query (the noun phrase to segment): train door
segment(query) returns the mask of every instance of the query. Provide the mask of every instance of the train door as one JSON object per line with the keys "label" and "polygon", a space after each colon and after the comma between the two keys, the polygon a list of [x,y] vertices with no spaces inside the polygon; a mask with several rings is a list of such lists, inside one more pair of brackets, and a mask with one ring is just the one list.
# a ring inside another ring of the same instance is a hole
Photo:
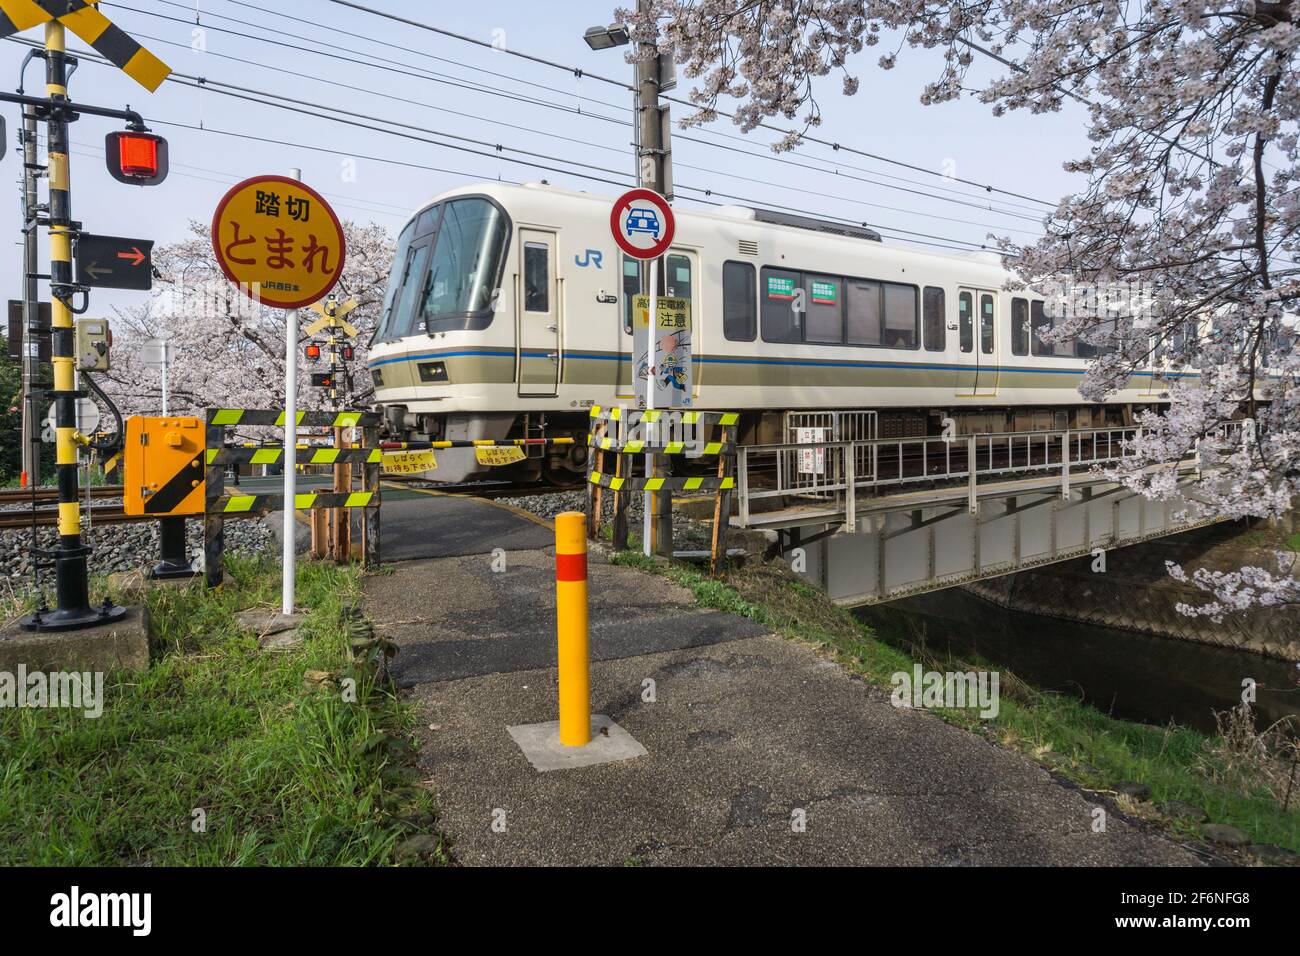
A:
{"label": "train door", "polygon": [[517,342],[518,395],[523,396],[556,396],[561,360],[560,304],[556,272],[556,238],[554,233],[528,229],[519,229],[519,268],[515,275]]}
{"label": "train door", "polygon": [[633,298],[643,292],[642,274],[647,267],[642,262],[621,254],[621,280],[618,337],[619,348],[616,387],[616,397],[623,401],[634,398],[633,375]]}
{"label": "train door", "polygon": [[999,379],[997,320],[997,294],[990,290],[960,288],[958,294],[958,320],[959,364],[956,393],[960,397],[997,394]]}

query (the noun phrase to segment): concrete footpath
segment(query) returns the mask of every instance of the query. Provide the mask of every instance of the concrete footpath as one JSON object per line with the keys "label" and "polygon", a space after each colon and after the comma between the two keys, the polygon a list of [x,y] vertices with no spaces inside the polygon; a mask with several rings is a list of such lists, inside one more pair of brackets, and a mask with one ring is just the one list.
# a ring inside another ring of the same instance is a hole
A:
{"label": "concrete footpath", "polygon": [[[1035,763],[920,711],[895,709],[886,689],[872,687],[794,641],[768,634],[752,621],[695,607],[690,593],[657,576],[610,565],[596,552],[591,557],[592,712],[607,715],[646,748],[646,756],[598,766],[541,772],[534,769],[506,728],[556,719],[554,555],[546,546],[499,552],[491,534],[481,537],[477,555],[462,553],[467,535],[457,534],[456,555],[396,563],[391,573],[366,579],[366,611],[401,649],[393,663],[397,680],[419,704],[422,769],[434,783],[454,856],[463,864],[1196,865],[1201,860],[1153,831],[1108,810],[1104,832],[1094,832],[1094,799],[1056,779]],[[525,516],[481,513],[483,520],[508,537],[524,535]],[[435,497],[426,506],[432,520],[445,508],[470,522],[476,509],[501,510],[486,502],[438,505]]]}

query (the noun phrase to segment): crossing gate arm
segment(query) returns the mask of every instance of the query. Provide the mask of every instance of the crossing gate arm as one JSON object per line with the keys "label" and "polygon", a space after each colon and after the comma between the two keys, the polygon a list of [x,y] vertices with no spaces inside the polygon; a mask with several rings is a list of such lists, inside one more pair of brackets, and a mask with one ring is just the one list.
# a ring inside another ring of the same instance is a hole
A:
{"label": "crossing gate arm", "polygon": [[590,410],[590,418],[594,420],[613,421],[623,421],[630,426],[639,422],[654,423],[676,415],[681,424],[692,425],[715,424],[725,426],[735,426],[739,420],[739,413],[701,410],[680,411],[671,409],[659,410],[624,409],[620,406],[606,407],[595,405]]}
{"label": "crossing gate arm", "polygon": [[[338,449],[321,447],[317,448],[299,448],[294,451],[296,464],[318,465],[378,463],[382,461],[382,451],[378,448],[364,448]],[[283,461],[284,446],[258,446],[254,447],[225,447],[218,449],[206,449],[206,462],[210,465],[277,464]]]}
{"label": "crossing gate arm", "polygon": [[[232,409],[207,409],[206,415],[204,466],[204,543],[205,577],[208,587],[220,586],[224,578],[224,521],[228,518],[259,516],[285,507],[283,494],[228,495],[224,486],[226,465],[244,463],[281,463],[285,458],[283,445],[225,447],[225,428],[235,426],[285,426],[284,410]],[[368,569],[379,563],[379,526],[381,449],[378,440],[378,427],[383,419],[376,413],[356,411],[305,411],[296,412],[296,423],[304,427],[361,428],[361,445],[347,448],[294,448],[294,460],[300,464],[332,465],[349,463],[362,465],[362,490],[341,492],[308,492],[294,495],[293,510],[362,509],[363,560]]]}
{"label": "crossing gate arm", "polygon": [[[283,410],[261,410],[216,408],[207,410],[207,424],[226,427],[239,426],[285,426],[285,414]],[[339,412],[301,410],[296,413],[296,425],[307,427],[373,427],[381,424],[382,418],[378,413],[353,411]]]}
{"label": "crossing gate arm", "polygon": [[645,491],[706,491],[729,490],[735,488],[735,479],[731,477],[720,478],[710,477],[617,477],[592,470],[589,476],[589,483],[618,491],[640,490]]}

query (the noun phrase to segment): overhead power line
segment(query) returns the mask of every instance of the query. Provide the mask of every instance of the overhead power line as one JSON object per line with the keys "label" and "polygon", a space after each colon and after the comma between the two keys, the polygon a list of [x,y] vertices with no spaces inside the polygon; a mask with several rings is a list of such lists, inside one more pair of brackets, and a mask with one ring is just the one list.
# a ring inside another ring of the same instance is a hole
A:
{"label": "overhead power line", "polygon": [[[939,186],[932,187],[965,198],[954,198],[938,195],[924,190],[912,189],[863,177],[855,176],[835,170],[827,170],[805,163],[797,162],[787,158],[770,154],[758,154],[697,138],[688,136],[678,136],[680,140],[695,142],[709,147],[752,156],[756,158],[841,177],[925,197],[939,201],[948,202],[1034,223],[1041,223],[1041,217],[1001,208],[987,201],[974,202],[965,194]],[[458,111],[389,94],[377,94],[373,91],[321,77],[304,74],[259,61],[207,50],[209,55],[270,70],[287,75],[298,77],[372,95],[380,95],[395,101],[477,120],[563,141],[619,152],[619,148],[575,139],[546,131],[538,130],[481,116],[476,116]],[[287,14],[267,10],[254,4],[244,3],[239,0],[228,0],[230,2],[268,13],[270,15],[297,22],[312,25],[310,21]],[[213,16],[252,27],[288,36],[292,35],[268,26],[219,14],[206,13],[205,16]],[[244,39],[279,45],[277,41],[219,27],[209,27]],[[391,61],[386,60],[373,63],[356,59],[352,57],[344,57],[350,61],[390,73]],[[985,225],[915,210],[905,210],[906,212],[924,217],[967,224]],[[139,10],[133,7],[117,4],[123,9],[178,23],[189,23],[178,18]],[[172,45],[180,48],[189,49],[189,44],[180,43],[136,32],[136,35],[160,43]],[[630,128],[631,124],[625,121],[588,112],[580,112],[580,115],[606,120]],[[409,52],[446,62],[452,62],[470,69],[477,69],[467,64],[415,50]],[[469,87],[477,91],[519,99],[509,92],[495,90],[490,87]],[[292,48],[317,55],[336,59],[332,54],[328,54],[321,50],[289,44]],[[326,47],[356,53],[351,47],[342,47],[312,38],[300,38],[316,42]],[[440,74],[408,74],[417,78],[428,79],[434,82],[448,82],[438,78]],[[829,197],[856,204],[863,201],[854,198],[844,197]],[[857,167],[849,167],[891,178],[886,174]],[[1035,236],[1038,231],[1017,230],[1005,227],[1011,231],[1016,231]],[[360,34],[360,38],[382,43],[387,42]],[[726,137],[728,135],[712,130],[705,130],[711,135]],[[897,211],[897,207],[893,207],[881,204],[874,204],[881,208]],[[496,76],[509,76],[495,71],[484,71]],[[202,77],[198,77],[199,82],[218,82]],[[182,6],[170,0],[159,0],[174,6]],[[704,167],[692,167],[708,172],[718,172]],[[745,137],[730,136],[729,138],[745,141]],[[692,168],[683,163],[678,162],[684,168]],[[409,48],[399,46],[398,49],[408,50]],[[452,136],[452,134],[444,133],[440,135]],[[605,104],[616,108],[615,104]]]}
{"label": "overhead power line", "polygon": [[[390,40],[350,31],[350,36],[437,62],[450,63],[463,68],[514,82],[523,83],[563,95],[570,95],[582,100],[581,94],[576,92],[571,94],[554,87],[550,87],[504,73],[487,69],[425,51],[392,43]],[[837,169],[826,169],[797,162],[771,152],[755,153],[679,133],[675,136],[675,140],[694,142],[712,148],[741,152],[759,159],[836,175],[846,176]],[[276,18],[314,27],[320,25],[309,20],[242,0],[225,0],[229,3],[254,10]],[[896,176],[880,171],[845,163],[834,163],[834,165],[914,185],[926,185],[918,181]],[[754,140],[749,136],[729,134],[713,128],[703,127],[699,131],[708,135],[752,144]],[[205,13],[204,16],[213,16],[232,22],[261,29],[269,29],[281,35],[294,36],[284,32],[265,27],[266,25],[227,16],[223,14]],[[941,185],[931,185],[930,188],[968,199],[978,198],[967,193]],[[991,205],[987,200],[982,203],[970,204],[974,207],[1009,215],[1014,213]],[[581,115],[604,119],[624,125],[631,126],[630,122],[579,110]],[[356,53],[353,48],[338,46],[319,39],[302,37],[330,48]],[[1013,203],[1003,205],[1018,206],[1019,209],[1034,212],[1032,219],[1037,222],[1041,217],[1041,210],[1033,210],[1029,207]],[[617,104],[587,98],[588,102],[595,102],[623,112],[626,108]],[[868,179],[861,179],[861,181],[889,188],[901,188],[889,183],[882,183]],[[175,0],[158,0],[171,6],[180,7],[185,6]],[[808,156],[804,158],[824,163],[832,162],[818,157]],[[385,59],[375,66],[385,69],[389,61]],[[917,194],[938,198],[929,193],[917,191]],[[575,68],[575,74],[585,75],[581,69]],[[461,35],[448,31],[448,34],[461,39]],[[497,47],[491,47],[496,52],[504,52]],[[860,177],[847,176],[852,180]]]}
{"label": "overhead power line", "polygon": [[[244,87],[226,88],[233,85],[173,72],[167,81],[195,89],[210,89],[215,93],[266,106],[445,148],[610,185],[623,189],[628,185],[628,176],[623,172],[516,149],[517,154],[548,160],[544,162],[485,152],[455,143],[441,142],[398,129],[390,129],[361,121],[356,114],[311,102],[308,108],[283,101],[289,99],[276,94]],[[920,243],[960,251],[989,248],[988,244],[924,233],[761,200],[712,188],[678,184],[678,189],[702,194],[707,197],[718,196],[754,206],[776,208],[829,220],[872,227],[885,235],[896,236],[908,241],[918,241],[909,237],[920,237],[937,241]],[[620,177],[613,180],[590,173],[553,166],[554,161]],[[89,61],[103,64],[108,61],[94,53],[81,54]],[[707,205],[719,205],[710,199],[695,200]],[[10,38],[16,42],[34,46],[32,41]],[[314,110],[332,110],[346,115],[335,115]],[[481,174],[453,173],[475,177]],[[355,155],[351,150],[340,155]]]}
{"label": "overhead power line", "polygon": [[[899,166],[944,179],[943,173],[843,144],[787,129],[762,121],[759,126],[786,136],[797,135],[802,140]],[[423,22],[415,20],[348,0],[329,0],[331,3],[491,49],[490,43]],[[502,49],[505,53],[554,68],[577,73],[624,89],[633,90],[629,84],[572,66],[561,64],[507,47]],[[956,181],[984,190],[1030,201],[1054,208],[1059,204],[1020,193],[957,177],[950,177]],[[676,97],[664,95],[665,100],[698,109],[698,104]],[[734,119],[734,114],[714,108],[716,115]]]}

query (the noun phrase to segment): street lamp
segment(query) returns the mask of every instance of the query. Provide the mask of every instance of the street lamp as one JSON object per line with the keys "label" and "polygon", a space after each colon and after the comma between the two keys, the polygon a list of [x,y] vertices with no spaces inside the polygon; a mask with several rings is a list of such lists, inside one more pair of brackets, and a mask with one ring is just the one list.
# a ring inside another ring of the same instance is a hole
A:
{"label": "street lamp", "polygon": [[602,50],[629,44],[630,39],[627,28],[620,24],[614,24],[609,26],[594,26],[587,29],[584,34],[584,40],[592,50]]}

